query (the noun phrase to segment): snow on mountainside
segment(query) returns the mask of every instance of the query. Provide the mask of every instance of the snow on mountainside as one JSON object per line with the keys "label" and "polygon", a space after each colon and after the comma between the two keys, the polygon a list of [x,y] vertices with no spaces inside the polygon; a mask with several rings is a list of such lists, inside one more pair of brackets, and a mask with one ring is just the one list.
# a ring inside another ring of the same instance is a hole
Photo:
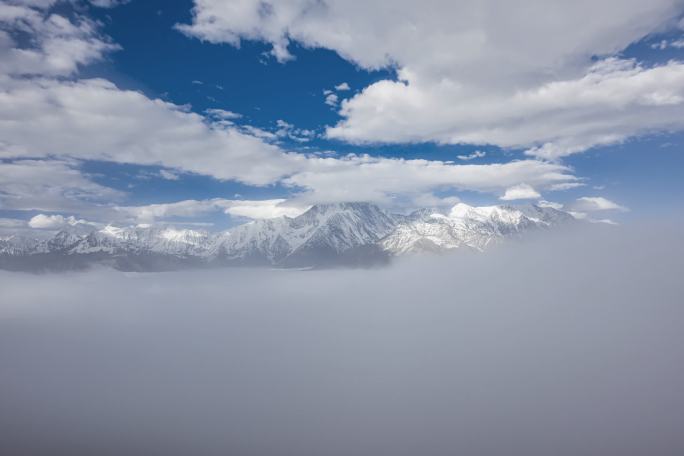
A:
{"label": "snow on mountainside", "polygon": [[357,247],[374,245],[382,238],[391,232],[397,223],[397,218],[368,203],[339,203],[316,205],[296,218],[282,217],[265,220],[257,220],[238,227],[219,236],[215,252],[216,258],[231,262],[279,264],[284,263],[293,264],[310,259],[315,265],[322,256],[335,256]]}
{"label": "snow on mountainside", "polygon": [[544,208],[532,205],[519,207],[505,206],[473,207],[459,202],[448,214],[423,212],[411,214],[409,221],[399,224],[392,233],[381,241],[383,248],[395,255],[428,251],[444,251],[460,248],[469,248],[481,251],[490,245],[509,237],[519,235],[534,229],[547,228],[575,221],[572,216],[564,212],[551,208]]}
{"label": "snow on mountainside", "polygon": [[106,226],[105,228],[92,232],[67,248],[69,254],[88,254],[97,253],[120,254],[132,253],[137,254],[153,253],[180,256],[200,256],[207,251],[209,241],[211,237],[208,232],[191,230],[181,230],[169,227],[158,227],[140,226],[132,228],[119,228],[112,226]]}
{"label": "snow on mountainside", "polygon": [[[142,226],[121,228],[109,225],[104,227],[68,227],[48,239],[14,236],[0,238],[0,267],[13,268],[13,259],[34,259],[28,263],[34,265],[46,257],[59,266],[62,258],[65,264],[86,264],[90,261],[108,263],[123,269],[164,268],[164,258],[174,267],[191,260],[193,264],[226,265],[316,266],[342,264],[366,264],[401,254],[431,251],[439,252],[462,248],[483,250],[493,243],[536,229],[553,227],[575,220],[569,213],[550,208],[531,205],[518,207],[510,206],[474,207],[459,203],[447,213],[429,209],[421,209],[407,216],[391,214],[372,204],[359,202],[315,205],[299,216],[257,220],[220,233],[168,227]],[[84,259],[74,263],[73,259]]]}

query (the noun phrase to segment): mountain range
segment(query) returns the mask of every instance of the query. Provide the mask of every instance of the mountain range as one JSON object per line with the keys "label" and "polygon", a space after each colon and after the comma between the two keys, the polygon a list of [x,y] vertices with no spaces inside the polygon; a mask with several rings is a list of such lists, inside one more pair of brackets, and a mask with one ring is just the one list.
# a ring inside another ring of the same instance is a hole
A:
{"label": "mountain range", "polygon": [[446,252],[461,249],[481,251],[506,239],[518,237],[532,231],[549,229],[575,222],[574,217],[567,212],[537,205],[475,207],[460,203],[448,210],[421,209],[407,215],[390,213],[373,204],[363,202],[316,204],[299,216],[256,220],[222,232],[214,233],[208,231],[161,226],[139,225],[134,227],[96,226],[76,223],[46,238],[17,234],[0,237],[0,268],[15,270],[57,270],[86,268],[93,265],[107,265],[124,271],[153,271],[192,267],[238,266],[301,267],[366,266],[385,263],[397,256],[425,252]]}

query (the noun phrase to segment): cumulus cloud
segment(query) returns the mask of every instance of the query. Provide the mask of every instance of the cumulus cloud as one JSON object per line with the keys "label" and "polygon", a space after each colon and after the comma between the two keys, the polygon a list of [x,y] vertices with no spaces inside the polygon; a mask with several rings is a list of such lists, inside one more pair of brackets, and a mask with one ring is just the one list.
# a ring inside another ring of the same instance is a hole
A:
{"label": "cumulus cloud", "polygon": [[116,211],[127,216],[140,223],[149,223],[174,217],[196,217],[214,212],[220,211],[233,216],[254,219],[264,219],[285,216],[294,217],[304,212],[309,207],[295,204],[284,199],[258,200],[236,200],[217,198],[203,200],[185,200],[176,202],[145,205],[139,206],[115,206]]}
{"label": "cumulus cloud", "polygon": [[327,48],[365,69],[397,68],[399,81],[385,80],[374,83],[341,105],[342,122],[328,129],[327,136],[356,143],[373,142],[400,143],[404,142],[477,143],[529,149],[529,153],[552,159],[653,131],[682,130],[684,83],[684,67],[678,61],[652,67],[642,67],[638,63],[611,58],[629,44],[674,25],[682,10],[681,2],[657,0],[646,3],[638,0],[566,1],[531,0],[513,3],[503,0],[432,1],[419,3],[407,0],[394,1],[390,10],[384,0],[359,1],[335,0],[316,2],[301,0],[273,3],[247,0],[227,5],[219,0],[195,0],[192,23],[178,26],[184,33],[211,42],[238,45],[242,39],[269,42],[282,61],[290,57],[287,45],[296,41],[307,47]]}
{"label": "cumulus cloud", "polygon": [[57,230],[68,226],[87,225],[94,226],[94,224],[85,220],[76,218],[72,216],[65,217],[59,214],[48,215],[44,214],[38,214],[30,219],[28,222],[29,227],[37,229]]}
{"label": "cumulus cloud", "polygon": [[81,159],[164,166],[207,175],[222,179],[232,179],[255,185],[268,184],[299,168],[304,157],[286,153],[277,147],[231,126],[210,123],[202,116],[188,111],[183,107],[157,99],[151,99],[139,92],[120,89],[110,82],[100,78],[74,81],[16,81],[0,91],[0,115],[13,121],[0,123],[0,131],[7,148],[0,152],[0,157],[61,155]]}
{"label": "cumulus cloud", "polygon": [[[170,203],[135,206],[116,206],[117,213],[145,223],[171,217],[195,217],[219,211],[235,216],[251,218],[269,218],[284,215],[297,216],[312,204],[323,202],[369,201],[391,206],[432,207],[453,205],[460,200],[455,196],[438,197],[433,194],[433,189],[474,190],[493,193],[509,189],[509,198],[537,198],[529,193],[531,186],[545,188],[557,182],[571,181],[575,179],[563,165],[532,160],[515,161],[503,164],[473,165],[455,165],[440,161],[381,158],[366,156],[350,155],[343,158],[307,157],[307,168],[284,179],[282,184],[292,188],[293,192],[291,199],[255,200],[234,200],[218,198],[203,200],[188,200]],[[528,182],[525,187],[511,190],[518,182]]]}
{"label": "cumulus cloud", "polygon": [[[150,99],[138,92],[119,89],[108,81],[97,79],[70,82],[60,81],[17,81],[0,94],[0,114],[14,120],[0,124],[0,130],[6,143],[5,149],[0,149],[0,157],[45,156],[56,154],[83,160],[100,160],[148,165],[162,165],[168,168],[202,174],[221,179],[231,179],[255,185],[263,185],[278,182],[311,191],[321,198],[339,199],[345,191],[353,199],[386,200],[390,193],[412,193],[431,190],[440,186],[455,188],[494,191],[522,182],[540,186],[576,180],[568,168],[533,160],[492,165],[455,165],[437,161],[407,160],[353,156],[342,158],[324,158],[286,152],[278,146],[264,142],[261,138],[230,126],[214,125],[201,116],[170,103]],[[287,133],[301,137],[304,133],[298,130],[285,129]]]}
{"label": "cumulus cloud", "polygon": [[[287,52],[287,45],[294,40],[312,47],[328,48],[366,68],[379,68],[395,62],[401,67],[407,67],[429,76],[438,76],[461,69],[468,78],[495,78],[501,81],[508,76],[560,65],[564,66],[593,53],[600,55],[618,51],[630,43],[676,17],[679,11],[676,2],[657,0],[646,5],[636,0],[604,0],[598,3],[586,1],[574,2],[530,0],[514,5],[501,0],[451,2],[443,0],[431,0],[427,4],[404,0],[394,2],[390,11],[382,0],[358,1],[330,0],[324,3],[314,3],[304,0],[273,3],[246,0],[228,4],[219,0],[196,0],[192,23],[179,26],[180,31],[207,41],[238,45],[241,39],[266,41],[279,48],[278,53]],[[486,70],[498,68],[497,74]],[[494,55],[503,60],[493,62]]]}
{"label": "cumulus cloud", "polygon": [[[427,199],[439,190],[472,190],[500,194],[508,188],[524,182],[541,191],[556,185],[568,185],[578,182],[571,169],[560,164],[533,159],[486,165],[459,165],[441,161],[393,159],[356,154],[343,157],[326,157],[289,152],[278,142],[286,138],[299,142],[309,141],[316,133],[279,120],[273,132],[246,125],[234,125],[237,113],[215,108],[202,115],[191,112],[189,108],[149,97],[137,91],[121,89],[106,79],[74,79],[78,67],[98,59],[116,46],[100,35],[95,23],[83,18],[71,19],[14,3],[3,9],[2,24],[38,36],[37,45],[27,50],[34,53],[32,70],[15,62],[2,68],[7,77],[0,78],[0,160],[0,199],[4,208],[74,213],[92,220],[94,213],[112,215],[113,205],[122,206],[123,193],[96,183],[80,171],[82,161],[95,160],[162,167],[161,178],[174,179],[181,173],[192,173],[259,186],[281,184],[289,188],[298,204],[346,200],[364,200],[385,203],[398,199]],[[19,43],[5,41],[9,49],[21,55]],[[63,53],[70,43],[83,52]],[[33,72],[40,77],[26,78],[18,75]],[[277,16],[280,5],[269,13]],[[248,214],[249,209],[230,209]],[[254,215],[262,211],[261,207],[249,213]],[[354,100],[342,103],[350,107]]]}
{"label": "cumulus cloud", "polygon": [[572,181],[576,180],[568,167],[559,164],[532,160],[524,160],[498,164],[476,165],[455,165],[441,161],[416,159],[410,160],[351,155],[340,159],[334,158],[318,158],[309,160],[309,168],[282,180],[285,185],[301,188],[304,192],[296,197],[309,201],[354,201],[365,200],[386,203],[397,195],[417,196],[437,189],[472,190],[495,193],[523,182],[538,188],[542,188],[555,183]]}
{"label": "cumulus cloud", "polygon": [[[79,15],[74,21],[58,14],[47,14],[33,7],[46,8],[55,2],[21,2],[12,4],[0,3],[0,59],[3,63],[0,74],[18,76],[30,75],[43,76],[67,76],[76,72],[80,66],[100,60],[105,53],[118,49],[117,45],[111,43],[107,38],[100,35],[97,30],[97,23]],[[18,31],[31,35],[30,45],[17,42],[13,36],[11,31]]]}
{"label": "cumulus cloud", "polygon": [[333,107],[338,105],[339,99],[339,98],[337,94],[331,93],[326,95],[325,100],[325,104],[326,104]]}
{"label": "cumulus cloud", "polygon": [[308,207],[296,206],[288,205],[287,201],[283,199],[278,199],[274,200],[246,201],[231,201],[224,210],[226,214],[253,219],[265,219],[284,216],[295,217],[305,212]]}
{"label": "cumulus cloud", "polygon": [[335,90],[340,91],[347,91],[351,90],[350,86],[346,81],[335,86]]}
{"label": "cumulus cloud", "polygon": [[[635,135],[661,131],[681,130],[684,125],[684,64],[674,61],[654,67],[644,67],[631,60],[607,59],[595,64],[579,77],[545,83],[540,86],[508,93],[477,93],[460,84],[430,84],[424,85],[390,81],[382,81],[368,87],[360,94],[344,103],[340,112],[346,118],[327,131],[328,136],[353,142],[402,142],[435,141],[442,143],[489,143],[508,148],[528,148],[526,154],[547,159],[557,159],[599,145],[613,144]],[[423,113],[423,109],[429,109],[430,115]]]}
{"label": "cumulus cloud", "polygon": [[535,199],[541,196],[533,187],[527,184],[523,183],[507,188],[503,196],[500,197],[501,200],[509,201],[510,200],[531,199]]}
{"label": "cumulus cloud", "polygon": [[298,128],[294,125],[287,122],[279,118],[276,122],[277,129],[274,134],[279,138],[288,138],[297,142],[303,143],[311,141],[316,136],[316,132],[310,129]]}

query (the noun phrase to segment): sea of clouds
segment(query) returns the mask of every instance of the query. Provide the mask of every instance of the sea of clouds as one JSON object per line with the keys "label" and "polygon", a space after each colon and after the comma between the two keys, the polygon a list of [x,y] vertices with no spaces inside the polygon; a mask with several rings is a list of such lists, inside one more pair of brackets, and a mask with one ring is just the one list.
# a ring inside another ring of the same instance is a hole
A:
{"label": "sea of clouds", "polygon": [[382,269],[313,271],[242,269],[135,274],[107,270],[41,275],[0,272],[0,454],[137,455],[287,455],[310,456],[389,455],[573,455],[684,455],[684,250],[679,225],[663,224],[657,226],[613,227],[537,239],[476,254],[409,258]]}

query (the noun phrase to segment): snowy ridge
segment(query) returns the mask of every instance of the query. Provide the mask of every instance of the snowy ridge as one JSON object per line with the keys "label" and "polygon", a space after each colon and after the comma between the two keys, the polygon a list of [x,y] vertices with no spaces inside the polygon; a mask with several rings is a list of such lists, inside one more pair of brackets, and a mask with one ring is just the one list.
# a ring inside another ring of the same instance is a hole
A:
{"label": "snowy ridge", "polygon": [[391,214],[372,204],[360,202],[316,205],[297,217],[283,217],[253,221],[224,232],[212,233],[206,231],[144,225],[129,227],[103,226],[77,226],[69,227],[46,239],[15,235],[0,239],[0,267],[13,268],[13,264],[40,264],[41,259],[50,259],[53,265],[104,263],[123,269],[147,270],[181,266],[185,264],[228,265],[309,266],[347,264],[361,265],[388,259],[393,256],[423,252],[442,252],[460,248],[483,250],[491,245],[536,229],[545,229],[572,222],[574,218],[564,211],[532,205],[474,207],[459,203],[446,213],[431,209],[421,209],[409,215]]}
{"label": "snowy ridge", "polygon": [[412,214],[407,222],[399,224],[394,231],[380,242],[384,249],[396,255],[429,251],[437,252],[461,248],[468,248],[482,251],[490,245],[535,229],[543,229],[574,222],[574,218],[570,214],[551,208],[544,208],[532,205],[518,207],[504,206],[473,207],[459,202],[448,214],[422,212]]}

